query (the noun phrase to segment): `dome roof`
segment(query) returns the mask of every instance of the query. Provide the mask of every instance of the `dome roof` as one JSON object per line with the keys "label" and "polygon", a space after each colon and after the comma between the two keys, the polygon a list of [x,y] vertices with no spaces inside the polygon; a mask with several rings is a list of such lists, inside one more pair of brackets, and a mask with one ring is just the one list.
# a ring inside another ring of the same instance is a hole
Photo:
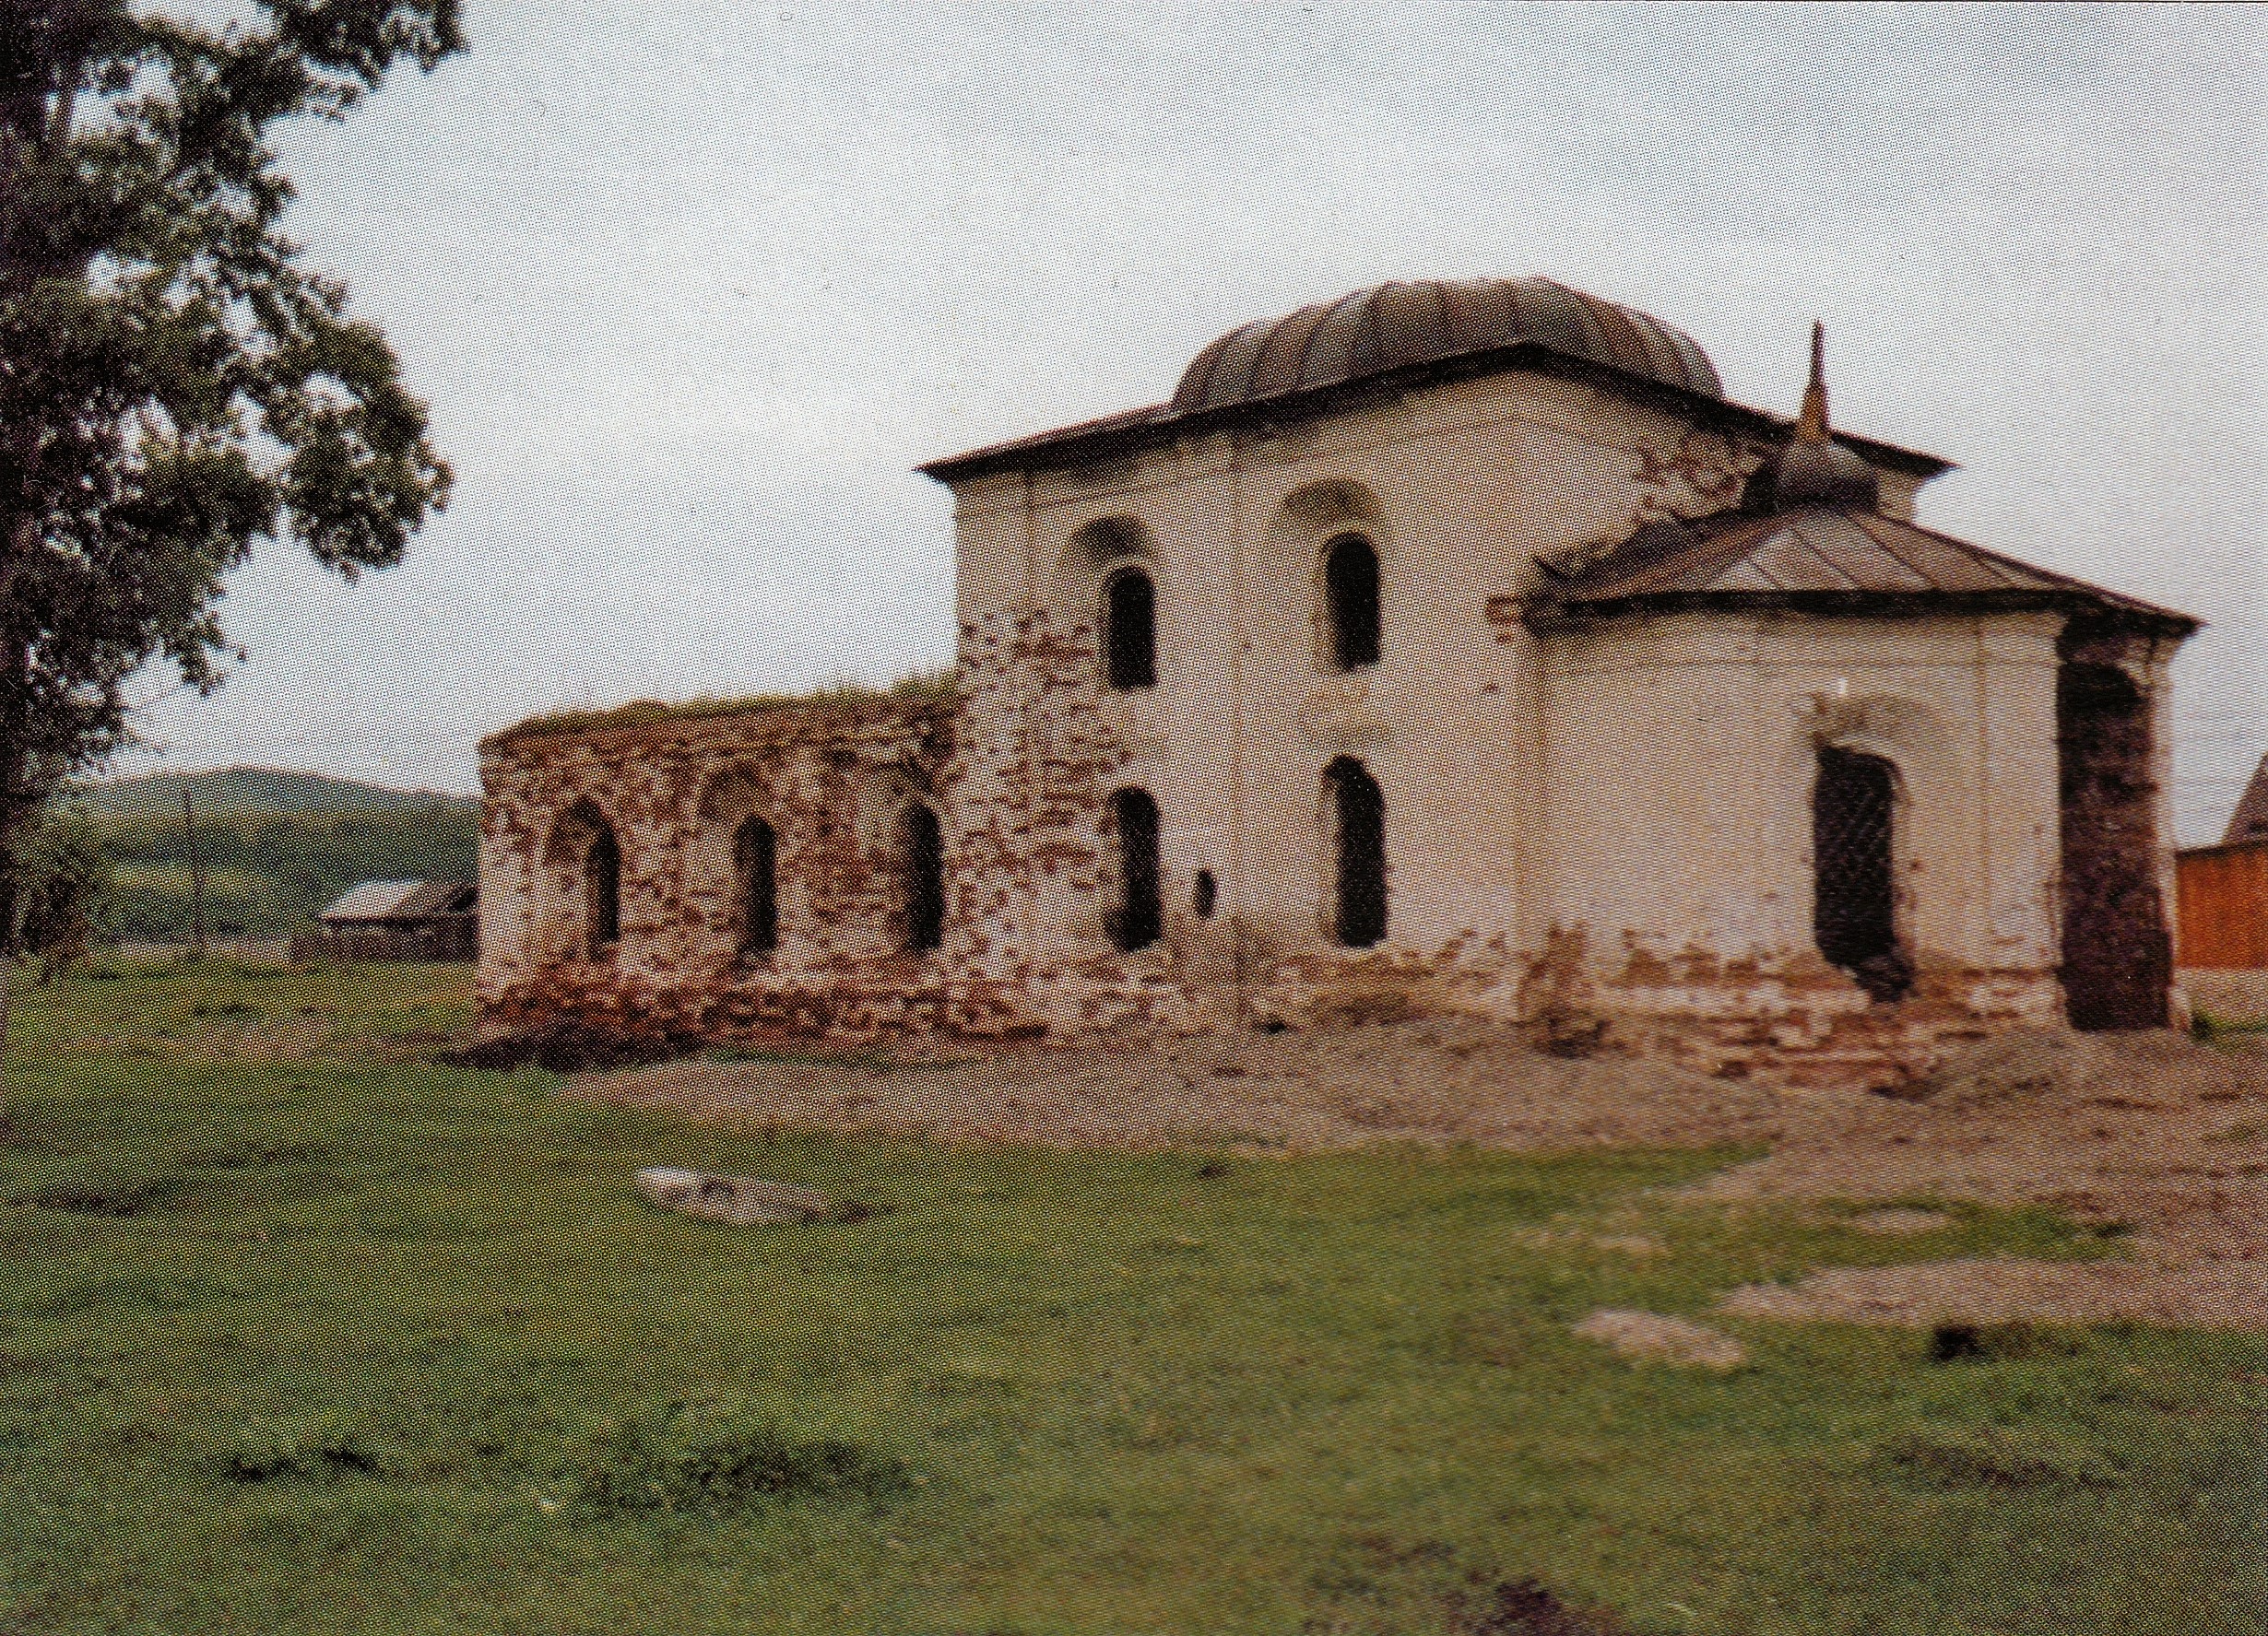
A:
{"label": "dome roof", "polygon": [[1860,454],[1832,439],[1824,374],[1824,325],[1815,321],[1813,327],[1811,371],[1799,419],[1790,439],[1777,459],[1772,491],[1774,505],[1783,510],[1804,504],[1874,508],[1879,504],[1880,475]]}
{"label": "dome roof", "polygon": [[1352,381],[1408,366],[1528,343],[1721,401],[1723,387],[1709,359],[1686,334],[1643,313],[1540,277],[1387,284],[1234,329],[1206,347],[1187,368],[1170,405],[1176,416]]}

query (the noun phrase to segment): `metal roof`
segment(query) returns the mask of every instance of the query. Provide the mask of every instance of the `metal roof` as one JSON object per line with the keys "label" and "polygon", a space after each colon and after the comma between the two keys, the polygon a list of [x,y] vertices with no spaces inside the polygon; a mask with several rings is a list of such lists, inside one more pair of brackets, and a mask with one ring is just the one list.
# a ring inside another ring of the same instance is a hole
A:
{"label": "metal roof", "polygon": [[327,924],[418,919],[471,910],[477,890],[469,882],[427,882],[413,880],[367,881],[348,890],[321,912],[317,919]]}
{"label": "metal roof", "polygon": [[[1726,399],[1713,366],[1692,337],[1657,319],[1542,278],[1387,284],[1233,330],[1206,347],[1186,370],[1171,400],[972,450],[924,464],[921,473],[947,483],[995,471],[1077,465],[1246,421],[1295,419],[1329,412],[1354,395],[1409,390],[1441,381],[1523,370],[1570,377],[1661,403],[1697,424],[1769,439],[1785,436],[1791,421]],[[1928,478],[1953,468],[1948,460],[1839,431],[1834,440],[1880,467]]]}
{"label": "metal roof", "polygon": [[1540,560],[1555,583],[1541,612],[1601,613],[1738,603],[1779,603],[1825,608],[1880,606],[1884,599],[2014,607],[2083,605],[2186,635],[2199,624],[2188,616],[2026,564],[1937,532],[1862,508],[1821,505],[1766,514],[1731,512],[1692,521],[1666,520],[1651,524],[1607,552],[1566,553]]}
{"label": "metal roof", "polygon": [[2268,839],[2268,757],[2263,757],[2232,814],[2222,842],[2226,845]]}
{"label": "metal roof", "polygon": [[1688,335],[1645,314],[1541,277],[1515,280],[1392,282],[1234,329],[1205,347],[1186,370],[1170,404],[1179,415],[1299,392],[1429,361],[1530,343],[1689,392],[1721,399],[1723,387],[1710,361]]}

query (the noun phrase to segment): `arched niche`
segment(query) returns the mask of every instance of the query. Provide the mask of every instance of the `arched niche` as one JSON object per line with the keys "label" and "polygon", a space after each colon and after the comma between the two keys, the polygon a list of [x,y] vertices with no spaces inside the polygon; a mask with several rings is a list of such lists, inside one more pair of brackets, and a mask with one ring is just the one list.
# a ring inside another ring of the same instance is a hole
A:
{"label": "arched niche", "polygon": [[[1396,555],[1383,506],[1373,489],[1351,479],[1332,479],[1307,485],[1288,495],[1271,512],[1261,534],[1261,572],[1270,583],[1305,588],[1310,644],[1316,671],[1326,674],[1362,670],[1378,660],[1390,646]],[[1350,612],[1362,628],[1357,641],[1348,642]]]}
{"label": "arched niche", "polygon": [[1050,572],[1046,599],[1055,616],[1071,629],[1082,627],[1093,636],[1098,684],[1121,692],[1154,686],[1163,671],[1168,618],[1167,593],[1153,536],[1138,519],[1121,516],[1093,520],[1074,532],[1063,546]]}
{"label": "arched niche", "polygon": [[618,829],[597,803],[586,797],[573,802],[555,818],[545,844],[536,907],[539,938],[548,958],[554,959],[598,959],[609,957],[620,938],[624,857]]}

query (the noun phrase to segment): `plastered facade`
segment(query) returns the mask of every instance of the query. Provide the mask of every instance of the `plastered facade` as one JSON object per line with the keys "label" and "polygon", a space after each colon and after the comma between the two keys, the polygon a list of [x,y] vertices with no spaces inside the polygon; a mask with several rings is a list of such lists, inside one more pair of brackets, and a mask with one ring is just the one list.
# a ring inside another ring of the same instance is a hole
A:
{"label": "plastered facade", "polygon": [[[728,1037],[790,1030],[858,1038],[902,1029],[1070,1034],[1130,1019],[1200,1029],[1450,1007],[1521,1020],[1557,1048],[1663,1052],[1716,1073],[1819,1078],[1920,1067],[1952,1041],[2063,1017],[2059,682],[2070,618],[2061,612],[1705,610],[1538,620],[1542,556],[1614,545],[1654,518],[1726,512],[1778,445],[1601,383],[1517,370],[1377,394],[1301,420],[1196,431],[1144,447],[956,477],[958,690],[949,701],[811,708],[588,734],[506,734],[484,746],[481,996],[493,1027],[573,1013],[618,1030]],[[1896,919],[1914,983],[1894,1004],[1874,999],[1814,947],[1812,787],[1823,746],[1860,749],[1896,769]],[[1331,769],[1356,762],[1383,794],[1387,936],[1372,948],[1337,942]],[[1113,937],[1125,864],[1111,796],[1132,788],[1156,802],[1162,937],[1128,953]],[[1378,562],[1378,662],[1344,672],[1333,664],[1325,552],[1352,533]],[[755,959],[737,951],[731,834],[753,812],[778,834],[780,947]],[[1133,568],[1155,586],[1155,686],[1111,689],[1101,650],[1107,583]],[[941,825],[948,908],[939,948],[905,948],[903,813],[920,801]],[[579,857],[598,814],[621,849],[620,938],[594,956]],[[2156,736],[2137,787],[2165,835],[2165,651],[2111,640],[2142,689]],[[1917,478],[1884,472],[1881,512],[1911,519]]]}

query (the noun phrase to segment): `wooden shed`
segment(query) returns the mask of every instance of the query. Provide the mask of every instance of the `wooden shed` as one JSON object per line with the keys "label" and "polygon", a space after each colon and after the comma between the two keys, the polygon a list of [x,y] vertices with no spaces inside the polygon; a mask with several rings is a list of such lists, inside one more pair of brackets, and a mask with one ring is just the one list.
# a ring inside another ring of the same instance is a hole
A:
{"label": "wooden shed", "polygon": [[377,881],[362,883],[340,897],[318,916],[316,931],[293,937],[292,959],[454,961],[473,960],[478,955],[477,889],[471,882]]}
{"label": "wooden shed", "polygon": [[2268,970],[2268,758],[2264,758],[2233,814],[2221,844],[2185,850],[2178,854],[2178,884],[2180,933],[2179,964],[2184,968],[2209,970]]}

